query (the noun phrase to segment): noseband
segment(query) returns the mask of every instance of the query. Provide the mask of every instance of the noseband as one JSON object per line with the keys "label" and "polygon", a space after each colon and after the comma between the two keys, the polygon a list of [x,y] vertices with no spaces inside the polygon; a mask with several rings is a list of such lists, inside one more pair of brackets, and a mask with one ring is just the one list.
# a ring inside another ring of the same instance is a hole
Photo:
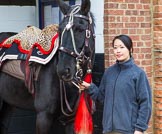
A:
{"label": "noseband", "polygon": [[[69,17],[69,20],[61,35],[61,41],[60,45],[59,50],[65,53],[70,55],[76,59],[76,67],[77,69],[74,80],[73,79],[73,84],[78,85],[74,83],[82,82],[81,81],[81,80],[83,76],[83,70],[80,65],[86,62],[87,63],[87,72],[91,72],[92,64],[91,66],[92,51],[89,46],[89,40],[92,35],[94,40],[95,37],[94,32],[94,31],[92,27],[92,19],[90,15],[90,13],[88,13],[88,16],[81,15],[77,14],[80,10],[80,6],[76,6],[71,12],[69,15],[65,15],[65,17]],[[85,44],[82,49],[80,53],[77,51],[76,47],[76,43],[74,37],[74,33],[72,27],[73,27],[73,23],[74,17],[80,18],[84,19],[88,21],[88,25],[86,31],[86,37],[84,42]],[[65,31],[69,31],[70,30],[71,35],[72,39],[72,43],[74,51],[73,51],[62,46],[62,42]],[[91,53],[89,57],[85,55],[85,51],[88,46],[91,52]]]}

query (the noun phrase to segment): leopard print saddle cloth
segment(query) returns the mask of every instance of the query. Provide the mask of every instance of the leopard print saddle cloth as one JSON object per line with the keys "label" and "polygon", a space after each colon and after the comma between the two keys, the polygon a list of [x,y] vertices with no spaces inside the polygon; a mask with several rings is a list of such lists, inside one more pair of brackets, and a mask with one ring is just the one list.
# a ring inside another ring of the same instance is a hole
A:
{"label": "leopard print saddle cloth", "polygon": [[42,30],[34,26],[31,26],[26,28],[22,31],[15,35],[10,37],[2,42],[0,45],[0,66],[7,60],[26,60],[28,57],[28,61],[43,64],[47,64],[55,54],[57,51],[59,46],[58,29],[58,25],[56,24],[52,24],[47,26],[43,29]]}
{"label": "leopard print saddle cloth", "polygon": [[2,43],[3,46],[6,46],[12,44],[14,42],[18,43],[20,45],[20,49],[24,52],[28,53],[29,50],[35,45],[40,48],[41,52],[44,54],[48,54],[52,48],[51,47],[53,37],[55,36],[58,30],[58,25],[56,24],[52,24],[47,26],[43,29],[42,30],[34,26],[27,27],[27,28],[15,35],[9,38]]}

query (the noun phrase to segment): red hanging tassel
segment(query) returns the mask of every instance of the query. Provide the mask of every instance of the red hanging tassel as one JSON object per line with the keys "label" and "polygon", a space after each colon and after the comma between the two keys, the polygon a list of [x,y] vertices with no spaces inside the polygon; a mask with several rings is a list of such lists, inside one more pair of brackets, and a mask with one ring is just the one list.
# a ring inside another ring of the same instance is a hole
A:
{"label": "red hanging tassel", "polygon": [[[89,95],[85,94],[87,93],[83,91],[81,94],[81,95],[78,107],[75,118],[74,127],[75,133],[78,134],[92,134],[93,130],[92,112],[92,100]],[[92,78],[91,74],[87,74],[85,77],[84,81],[89,82],[87,83],[91,83],[92,79]],[[90,104],[89,105],[89,110],[88,108],[86,103]],[[84,98],[87,97],[86,99]],[[89,102],[86,102],[87,101]]]}

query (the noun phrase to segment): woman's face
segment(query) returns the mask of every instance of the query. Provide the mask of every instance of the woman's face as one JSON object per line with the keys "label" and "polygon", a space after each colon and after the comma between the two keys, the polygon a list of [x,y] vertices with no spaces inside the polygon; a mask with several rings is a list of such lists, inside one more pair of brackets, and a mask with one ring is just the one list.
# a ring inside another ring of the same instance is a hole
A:
{"label": "woman's face", "polygon": [[113,48],[115,56],[118,61],[122,62],[126,61],[130,59],[130,52],[129,51],[122,41],[118,39],[117,38],[114,42],[114,44]]}

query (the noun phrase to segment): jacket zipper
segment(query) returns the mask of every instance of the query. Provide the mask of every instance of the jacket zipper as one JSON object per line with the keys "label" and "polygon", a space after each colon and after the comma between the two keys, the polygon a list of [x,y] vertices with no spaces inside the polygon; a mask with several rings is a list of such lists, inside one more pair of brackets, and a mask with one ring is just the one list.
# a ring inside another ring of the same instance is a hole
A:
{"label": "jacket zipper", "polygon": [[119,72],[115,80],[114,88],[113,89],[113,100],[112,113],[112,132],[114,129],[113,123],[114,125],[113,121],[114,113],[113,114],[114,109],[114,105],[115,91],[116,83],[121,71],[121,67],[119,65]]}

